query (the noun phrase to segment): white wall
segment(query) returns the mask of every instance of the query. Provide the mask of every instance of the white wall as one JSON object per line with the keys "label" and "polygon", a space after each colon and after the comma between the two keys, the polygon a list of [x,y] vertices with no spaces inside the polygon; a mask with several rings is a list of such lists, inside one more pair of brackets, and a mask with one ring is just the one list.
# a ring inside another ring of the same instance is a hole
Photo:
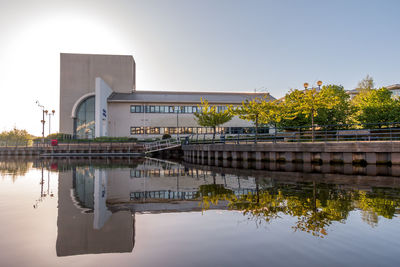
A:
{"label": "white wall", "polygon": [[[130,106],[136,103],[117,103],[113,102],[109,104],[109,136],[123,137],[130,136],[130,127],[177,127],[177,113],[130,113]],[[200,127],[197,123],[193,114],[187,114],[183,113],[179,115],[179,127]],[[235,116],[232,120],[220,126],[221,127],[253,127],[254,123],[243,120]],[[136,135],[133,137],[142,138],[152,137],[151,135]],[[160,105],[160,103],[146,103],[146,105]],[[196,106],[196,103],[189,105],[192,106]],[[137,103],[139,106],[141,103]]]}
{"label": "white wall", "polygon": [[108,116],[109,118],[107,99],[111,94],[113,92],[109,85],[105,81],[98,77],[96,77],[95,86],[95,137],[108,136]]}

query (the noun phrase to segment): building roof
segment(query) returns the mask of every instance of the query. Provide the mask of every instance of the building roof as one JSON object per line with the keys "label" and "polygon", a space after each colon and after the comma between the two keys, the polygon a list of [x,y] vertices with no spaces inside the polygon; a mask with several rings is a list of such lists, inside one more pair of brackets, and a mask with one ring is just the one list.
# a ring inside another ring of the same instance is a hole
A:
{"label": "building roof", "polygon": [[359,90],[357,89],[353,89],[351,90],[346,90],[346,94],[347,93],[351,95],[355,95],[359,93]]}
{"label": "building roof", "polygon": [[391,85],[385,87],[389,90],[400,89],[400,84],[395,84]]}
{"label": "building roof", "polygon": [[268,93],[248,93],[226,92],[195,92],[181,91],[183,92],[175,91],[136,91],[132,93],[112,93],[108,99],[108,102],[129,102],[136,103],[134,102],[143,103],[143,102],[150,103],[200,103],[201,98],[208,101],[209,103],[230,104],[240,104],[247,99],[252,99],[257,97],[261,98],[265,96],[271,100],[276,100]]}

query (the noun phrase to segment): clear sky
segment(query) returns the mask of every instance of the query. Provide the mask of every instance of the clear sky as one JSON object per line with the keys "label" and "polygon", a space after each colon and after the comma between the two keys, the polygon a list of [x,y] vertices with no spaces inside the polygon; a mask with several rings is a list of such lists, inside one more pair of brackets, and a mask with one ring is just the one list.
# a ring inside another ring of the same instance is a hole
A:
{"label": "clear sky", "polygon": [[353,89],[361,79],[368,74],[372,76],[379,87],[400,82],[400,21],[398,17],[400,0],[316,0],[277,0],[273,1],[263,0],[148,0],[144,1],[124,0],[67,1],[47,0],[26,1],[14,0],[0,0],[0,131],[10,129],[14,126],[26,129],[37,136],[41,134],[41,111],[34,101],[38,100],[49,109],[55,109],[57,113],[52,122],[52,132],[58,131],[59,85],[59,52],[79,53],[122,54],[133,55],[136,61],[138,90],[240,91],[269,91],[274,97],[281,97],[292,88],[299,88],[306,81],[313,85],[318,80],[328,83],[342,84],[347,89]]}

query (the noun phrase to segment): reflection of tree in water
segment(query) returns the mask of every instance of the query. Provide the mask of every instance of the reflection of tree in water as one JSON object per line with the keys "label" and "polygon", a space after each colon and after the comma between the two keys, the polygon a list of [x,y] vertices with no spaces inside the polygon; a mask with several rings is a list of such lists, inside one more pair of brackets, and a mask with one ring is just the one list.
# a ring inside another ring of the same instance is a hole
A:
{"label": "reflection of tree in water", "polygon": [[0,175],[3,176],[7,175],[11,176],[13,182],[16,180],[17,176],[24,176],[32,166],[32,162],[13,160],[9,160],[11,161],[1,161],[0,164]]}
{"label": "reflection of tree in water", "polygon": [[206,210],[210,208],[211,204],[216,205],[217,205],[219,200],[226,200],[232,196],[233,195],[233,191],[229,189],[226,189],[223,185],[213,183],[215,184],[212,184],[200,185],[199,190],[196,197],[201,199],[200,203],[198,203],[202,206],[203,210]]}
{"label": "reflection of tree in water", "polygon": [[268,223],[282,215],[287,215],[298,218],[293,228],[296,231],[303,231],[322,238],[327,235],[327,229],[332,223],[337,222],[344,223],[348,217],[350,212],[354,210],[360,210],[362,220],[372,226],[377,226],[379,216],[389,219],[393,218],[400,207],[400,189],[375,189],[370,192],[355,190],[346,190],[338,189],[336,185],[316,184],[315,182],[311,184],[282,184],[272,188],[260,189],[257,183],[256,192],[237,196],[232,193],[226,192],[220,195],[216,193],[201,196],[201,204],[204,209],[208,209],[211,204],[218,203],[218,200],[225,200],[229,202],[228,207],[233,210],[239,210],[250,220],[256,221],[258,225],[264,223]]}

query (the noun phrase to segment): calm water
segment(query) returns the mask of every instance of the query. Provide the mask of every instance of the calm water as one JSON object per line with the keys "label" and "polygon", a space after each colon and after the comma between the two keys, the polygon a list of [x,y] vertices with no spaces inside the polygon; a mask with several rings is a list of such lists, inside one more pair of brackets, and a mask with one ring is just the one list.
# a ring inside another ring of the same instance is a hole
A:
{"label": "calm water", "polygon": [[83,161],[71,160],[44,160],[0,159],[0,266],[399,266],[400,240],[400,179],[394,167],[378,166],[378,168],[345,166],[279,165],[258,166],[260,170],[215,166],[211,167],[150,159],[124,160],[120,159]]}

